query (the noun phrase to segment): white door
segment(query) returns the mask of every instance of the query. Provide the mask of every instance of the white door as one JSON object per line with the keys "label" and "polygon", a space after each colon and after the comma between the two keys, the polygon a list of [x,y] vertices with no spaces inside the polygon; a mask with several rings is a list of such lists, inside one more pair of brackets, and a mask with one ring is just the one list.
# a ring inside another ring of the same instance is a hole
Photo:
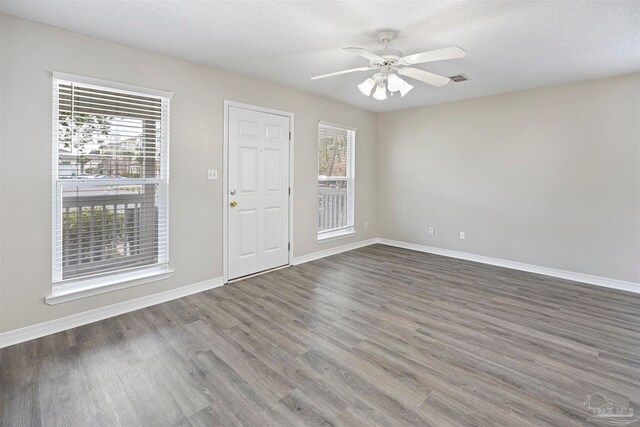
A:
{"label": "white door", "polygon": [[230,106],[228,117],[228,207],[228,278],[231,279],[289,264],[289,117]]}

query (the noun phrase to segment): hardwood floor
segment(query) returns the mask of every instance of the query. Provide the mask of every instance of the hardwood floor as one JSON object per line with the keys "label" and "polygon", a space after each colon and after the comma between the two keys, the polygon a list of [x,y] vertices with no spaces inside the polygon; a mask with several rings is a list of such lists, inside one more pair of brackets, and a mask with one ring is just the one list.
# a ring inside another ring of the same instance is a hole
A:
{"label": "hardwood floor", "polygon": [[320,425],[447,425],[559,426],[586,425],[591,412],[584,403],[588,395],[597,392],[640,413],[640,295],[380,245],[376,245],[240,281],[226,286],[0,350],[1,424],[5,426],[103,426]]}

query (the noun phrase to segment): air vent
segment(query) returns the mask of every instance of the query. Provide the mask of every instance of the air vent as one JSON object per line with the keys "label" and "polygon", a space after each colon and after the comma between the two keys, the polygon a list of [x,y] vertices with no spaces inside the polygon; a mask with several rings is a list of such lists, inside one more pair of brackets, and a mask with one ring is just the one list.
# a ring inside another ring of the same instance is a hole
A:
{"label": "air vent", "polygon": [[463,74],[457,74],[459,75],[450,76],[449,78],[453,81],[457,83],[462,82],[469,80],[467,76]]}

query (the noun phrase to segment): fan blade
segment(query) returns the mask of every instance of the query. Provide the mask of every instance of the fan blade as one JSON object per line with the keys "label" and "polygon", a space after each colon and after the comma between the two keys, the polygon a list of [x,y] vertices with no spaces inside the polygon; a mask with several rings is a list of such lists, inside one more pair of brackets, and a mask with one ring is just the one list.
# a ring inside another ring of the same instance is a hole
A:
{"label": "fan blade", "polygon": [[463,58],[466,56],[466,52],[462,49],[458,47],[452,47],[424,52],[406,56],[400,59],[400,63],[406,65],[411,65],[423,63],[443,60]]}
{"label": "fan blade", "polygon": [[415,79],[431,85],[439,87],[447,84],[450,80],[449,78],[445,77],[416,68],[408,67],[398,69],[399,74]]}
{"label": "fan blade", "polygon": [[373,67],[359,67],[361,68],[357,68],[345,70],[327,74],[315,76],[310,78],[311,80],[315,80],[338,75],[344,74],[361,71],[365,71],[370,70],[375,68]]}
{"label": "fan blade", "polygon": [[386,61],[385,60],[385,59],[378,55],[363,48],[355,47],[347,47],[343,48],[343,49],[350,52],[365,58],[371,61],[382,62]]}

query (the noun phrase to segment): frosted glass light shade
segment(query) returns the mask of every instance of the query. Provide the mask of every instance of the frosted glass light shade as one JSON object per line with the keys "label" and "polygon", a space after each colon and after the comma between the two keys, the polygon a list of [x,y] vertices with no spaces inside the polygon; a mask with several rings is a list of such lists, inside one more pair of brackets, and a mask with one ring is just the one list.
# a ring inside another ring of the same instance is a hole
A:
{"label": "frosted glass light shade", "polygon": [[405,81],[403,79],[403,84],[400,89],[401,96],[403,97],[415,86],[413,86]]}
{"label": "frosted glass light shade", "polygon": [[375,85],[375,80],[372,78],[368,78],[360,84],[359,83],[358,88],[365,96],[370,96],[373,89]]}
{"label": "frosted glass light shade", "polygon": [[373,95],[373,98],[377,100],[385,100],[387,97],[385,84],[381,82],[382,83],[379,83]]}
{"label": "frosted glass light shade", "polygon": [[390,74],[387,80],[388,82],[388,90],[391,92],[396,92],[400,90],[405,82],[404,80],[399,77],[395,74]]}

